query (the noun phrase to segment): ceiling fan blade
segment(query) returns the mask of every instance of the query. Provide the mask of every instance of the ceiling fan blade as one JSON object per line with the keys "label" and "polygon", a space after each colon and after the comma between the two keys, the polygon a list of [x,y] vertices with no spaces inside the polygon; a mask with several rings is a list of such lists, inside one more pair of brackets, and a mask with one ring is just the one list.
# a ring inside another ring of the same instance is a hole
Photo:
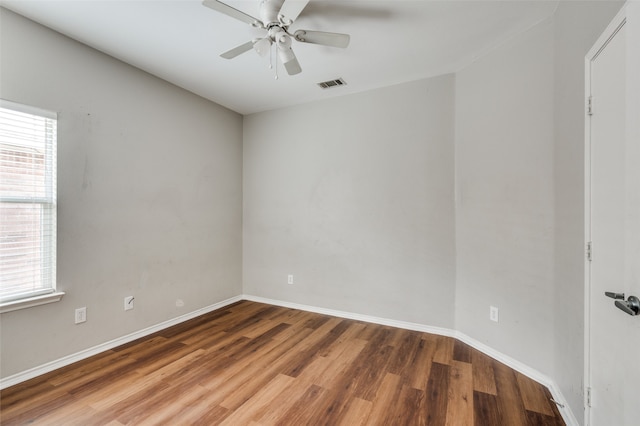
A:
{"label": "ceiling fan blade", "polygon": [[262,22],[258,19],[249,15],[230,6],[226,4],[216,0],[204,0],[202,4],[216,11],[239,20],[253,26],[258,27],[263,27]]}
{"label": "ceiling fan blade", "polygon": [[295,21],[302,11],[307,5],[309,2],[309,0],[285,0],[280,10],[279,14],[284,16],[284,22],[291,22]]}
{"label": "ceiling fan blade", "polygon": [[346,34],[325,32],[304,30],[298,30],[294,33],[294,37],[297,41],[316,44],[334,47],[345,48],[349,45],[350,40],[350,36]]}
{"label": "ceiling fan blade", "polygon": [[245,43],[219,55],[223,58],[228,59],[232,59],[252,49],[254,45],[254,41],[250,41],[246,43]]}

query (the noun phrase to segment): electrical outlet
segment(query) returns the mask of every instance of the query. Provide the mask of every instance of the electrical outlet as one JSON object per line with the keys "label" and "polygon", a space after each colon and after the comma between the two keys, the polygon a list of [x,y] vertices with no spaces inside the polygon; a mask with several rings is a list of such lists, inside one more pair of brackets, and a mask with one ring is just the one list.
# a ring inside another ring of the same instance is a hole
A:
{"label": "electrical outlet", "polygon": [[77,324],[81,323],[86,322],[86,307],[81,307],[83,308],[77,308],[75,311],[75,323]]}
{"label": "electrical outlet", "polygon": [[499,310],[497,307],[491,306],[490,307],[490,317],[489,317],[491,321],[498,322],[499,320]]}
{"label": "electrical outlet", "polygon": [[181,299],[176,299],[175,305],[177,306],[175,307],[184,307],[184,301]]}
{"label": "electrical outlet", "polygon": [[134,309],[134,296],[128,296],[124,298],[124,309],[125,311]]}
{"label": "electrical outlet", "polygon": [[291,275],[288,275],[288,279],[287,280],[288,284],[292,284],[294,283],[293,279],[293,275],[289,274]]}

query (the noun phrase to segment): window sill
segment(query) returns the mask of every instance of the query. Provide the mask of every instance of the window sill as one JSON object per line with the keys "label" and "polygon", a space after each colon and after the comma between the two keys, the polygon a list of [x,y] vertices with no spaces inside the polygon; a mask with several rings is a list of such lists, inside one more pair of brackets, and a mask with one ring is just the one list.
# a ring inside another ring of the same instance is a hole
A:
{"label": "window sill", "polygon": [[55,292],[49,294],[38,296],[2,303],[0,305],[0,313],[4,313],[17,310],[24,309],[45,304],[56,302],[60,301],[65,294],[64,292]]}

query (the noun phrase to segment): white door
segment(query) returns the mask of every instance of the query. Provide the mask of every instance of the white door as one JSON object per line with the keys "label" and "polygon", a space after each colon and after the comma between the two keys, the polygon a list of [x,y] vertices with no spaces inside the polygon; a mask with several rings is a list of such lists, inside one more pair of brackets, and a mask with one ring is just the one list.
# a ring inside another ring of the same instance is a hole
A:
{"label": "white door", "polygon": [[[590,405],[587,409],[586,418],[590,426],[631,426],[640,424],[640,315],[632,316],[635,312],[634,297],[640,297],[640,159],[640,139],[632,136],[630,129],[635,129],[640,119],[629,114],[629,109],[635,107],[631,100],[630,87],[636,84],[629,74],[628,61],[631,55],[640,55],[640,50],[630,49],[629,31],[630,25],[622,12],[587,56],[588,81],[593,107],[587,127],[588,184],[587,191],[587,240],[592,242],[592,260],[587,267],[587,348],[587,385],[591,392]],[[605,296],[605,292],[617,293],[617,299]]]}

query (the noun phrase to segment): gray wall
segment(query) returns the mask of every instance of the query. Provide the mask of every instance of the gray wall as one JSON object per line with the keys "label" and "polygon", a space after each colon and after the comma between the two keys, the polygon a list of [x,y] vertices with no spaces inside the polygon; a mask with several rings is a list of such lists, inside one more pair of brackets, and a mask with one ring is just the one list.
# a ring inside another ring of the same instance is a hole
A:
{"label": "gray wall", "polygon": [[[448,75],[331,100],[246,116],[244,123],[244,278],[244,291],[248,294],[381,317],[453,328],[454,281],[453,128],[453,75]],[[294,285],[287,285],[287,274],[294,274]]]}
{"label": "gray wall", "polygon": [[[553,370],[554,244],[554,188],[553,184],[554,110],[553,23],[547,21],[506,44],[460,72],[456,76],[456,184],[457,190],[456,223],[457,271],[456,296],[456,328],[468,335],[547,374]],[[499,307],[501,320],[497,323],[489,320],[489,305]]]}
{"label": "gray wall", "polygon": [[[1,50],[0,97],[58,112],[58,288],[67,293],[61,302],[2,314],[1,373],[5,377],[201,308],[241,293],[242,121],[243,117],[2,9],[0,27]],[[74,325],[74,309],[86,305],[88,322]],[[123,297],[135,295],[135,310],[123,312]],[[177,298],[185,300],[184,308],[175,307]]]}
{"label": "gray wall", "polygon": [[[561,2],[555,17],[506,43],[455,75],[455,167],[447,161],[436,166],[402,147],[419,148],[417,136],[451,124],[451,120],[430,122],[434,101],[450,107],[451,100],[425,98],[417,88],[439,81],[432,79],[325,102],[253,115],[245,118],[244,221],[244,290],[248,294],[451,328],[451,316],[442,321],[440,314],[451,309],[451,281],[430,278],[435,275],[453,280],[455,289],[455,315],[454,328],[556,379],[577,418],[582,419],[583,330],[583,95],[584,55],[620,7],[620,2]],[[412,217],[387,213],[390,208],[410,210],[439,199],[445,203],[431,205],[434,213]],[[450,204],[451,176],[455,176],[455,225],[450,224]],[[411,231],[420,220],[426,227],[441,230],[439,239],[428,233]],[[418,244],[407,235],[426,240],[425,262],[416,257]],[[500,308],[500,323],[492,323],[487,319],[490,304]],[[450,231],[455,233],[455,260],[450,259]],[[403,151],[381,151],[388,139]],[[294,273],[296,284],[286,285],[286,274]],[[406,278],[411,271],[419,271],[417,280]],[[281,133],[303,137],[273,138]],[[443,250],[439,256],[432,243],[440,244]],[[421,266],[406,267],[407,262],[421,262]],[[427,295],[442,292],[439,301]],[[425,296],[414,297],[421,288]]]}
{"label": "gray wall", "polygon": [[[584,273],[584,56],[621,6],[621,2],[561,2],[553,18],[508,43],[456,74],[456,227],[457,239],[456,328],[476,339],[541,371],[556,381],[579,421],[583,418],[582,398],[584,362]],[[490,304],[500,307],[500,322],[496,324],[487,319]]]}
{"label": "gray wall", "polygon": [[[501,46],[457,74],[404,84],[364,93],[245,117],[230,112],[3,10],[1,26],[2,54],[0,97],[60,112],[59,167],[59,286],[69,294],[59,303],[2,315],[2,376],[15,373],[241,293],[456,329],[555,378],[577,417],[582,419],[583,328],[583,56],[619,8],[620,2],[561,2],[554,18]],[[88,323],[73,325],[73,308],[88,306]],[[136,310],[123,314],[122,297],[135,294]],[[500,323],[488,320],[489,304],[500,307]],[[185,299],[186,307],[175,309],[175,298]],[[287,274],[294,274],[295,284],[286,284]],[[240,234],[244,230],[243,264]]]}
{"label": "gray wall", "polygon": [[589,50],[621,7],[622,2],[588,2],[561,2],[555,14],[555,97],[554,101],[555,119],[554,135],[556,140],[554,153],[555,205],[555,267],[554,280],[555,286],[554,317],[555,365],[553,375],[579,421],[583,421],[584,331],[584,171],[584,59]]}

